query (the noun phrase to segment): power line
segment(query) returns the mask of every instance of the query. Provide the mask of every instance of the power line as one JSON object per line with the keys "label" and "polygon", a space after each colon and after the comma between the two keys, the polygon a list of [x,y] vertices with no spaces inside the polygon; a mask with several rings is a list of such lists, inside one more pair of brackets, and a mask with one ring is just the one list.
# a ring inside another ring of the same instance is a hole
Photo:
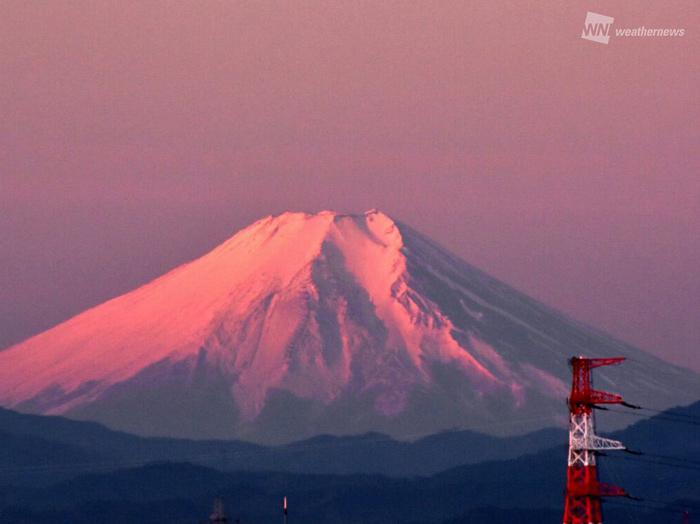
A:
{"label": "power line", "polygon": [[700,426],[700,419],[690,418],[685,419],[681,418],[674,418],[661,415],[652,416],[642,413],[611,408],[604,408],[603,410],[615,413],[643,418],[650,421],[661,421],[691,425],[695,425]]}
{"label": "power line", "polygon": [[700,421],[700,416],[693,415],[685,413],[679,413],[673,410],[659,410],[651,408],[640,406],[635,406],[636,408],[641,410],[659,414],[670,417],[675,417],[689,419],[697,421]]}
{"label": "power line", "polygon": [[691,510],[700,512],[699,508],[692,506],[687,506],[682,504],[656,503],[644,499],[640,501],[615,499],[607,501],[608,504],[631,508],[643,509],[649,512],[663,512],[672,513],[678,515],[682,515],[684,511]]}
{"label": "power line", "polygon": [[644,456],[658,458],[664,460],[669,460],[686,462],[692,464],[700,466],[700,460],[696,460],[684,457],[677,457],[665,455],[661,455],[645,453],[642,453]]}
{"label": "power line", "polygon": [[640,457],[630,457],[622,455],[606,455],[606,457],[621,460],[631,461],[637,463],[644,463],[678,468],[683,469],[687,469],[691,470],[700,471],[700,465],[690,464],[675,464],[671,462],[664,461],[658,460],[648,460],[644,458]]}

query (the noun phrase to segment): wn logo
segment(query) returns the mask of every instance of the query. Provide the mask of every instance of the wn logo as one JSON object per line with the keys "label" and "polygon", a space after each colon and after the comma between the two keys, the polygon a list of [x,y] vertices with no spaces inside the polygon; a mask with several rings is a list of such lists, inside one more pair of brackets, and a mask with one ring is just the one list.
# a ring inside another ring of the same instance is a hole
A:
{"label": "wn logo", "polygon": [[592,12],[587,12],[582,33],[581,38],[604,44],[608,44],[612,30],[612,25],[615,18]]}

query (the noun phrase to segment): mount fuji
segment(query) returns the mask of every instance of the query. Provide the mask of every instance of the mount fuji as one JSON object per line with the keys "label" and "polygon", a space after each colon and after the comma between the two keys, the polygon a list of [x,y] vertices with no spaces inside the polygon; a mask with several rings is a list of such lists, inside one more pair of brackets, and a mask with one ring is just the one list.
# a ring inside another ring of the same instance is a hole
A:
{"label": "mount fuji", "polygon": [[458,427],[499,435],[509,435],[565,423],[569,379],[568,358],[573,355],[629,357],[624,366],[597,371],[598,387],[623,393],[630,401],[660,409],[700,400],[700,376],[670,364],[571,319],[517,291],[464,262],[413,229],[375,210],[360,215],[287,213],[261,219],[202,256],[137,289],[88,310],[47,331],[0,352],[0,405],[22,411],[99,421],[112,428],[148,435],[197,438],[241,438],[264,443],[279,443],[321,434],[351,434],[375,431],[406,438]]}

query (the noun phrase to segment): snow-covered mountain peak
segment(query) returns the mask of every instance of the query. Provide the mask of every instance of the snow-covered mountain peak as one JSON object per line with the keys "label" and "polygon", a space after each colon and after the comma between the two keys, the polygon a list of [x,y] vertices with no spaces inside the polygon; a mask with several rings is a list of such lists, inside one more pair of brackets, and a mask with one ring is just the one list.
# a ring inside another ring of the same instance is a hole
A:
{"label": "snow-covered mountain peak", "polygon": [[468,265],[420,234],[376,209],[355,216],[328,211],[312,214],[291,212],[258,220],[200,258],[175,269],[141,287],[87,311],[0,354],[0,405],[26,410],[100,420],[111,426],[140,433],[197,437],[246,437],[270,443],[318,434],[381,431],[397,435],[425,433],[456,426],[504,434],[538,428],[565,420],[562,404],[568,381],[567,358],[573,354],[635,356],[618,380],[636,400],[647,394],[659,408],[698,399],[700,387],[697,377],[570,320]]}

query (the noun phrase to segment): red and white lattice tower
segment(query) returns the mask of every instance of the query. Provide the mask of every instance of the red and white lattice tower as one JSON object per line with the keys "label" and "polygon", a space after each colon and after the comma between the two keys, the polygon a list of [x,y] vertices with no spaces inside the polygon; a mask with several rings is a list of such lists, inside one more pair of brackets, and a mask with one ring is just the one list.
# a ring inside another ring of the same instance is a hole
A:
{"label": "red and white lattice tower", "polygon": [[593,358],[573,357],[571,361],[573,372],[572,390],[569,398],[570,420],[568,466],[565,512],[563,520],[563,524],[603,524],[601,498],[605,496],[628,496],[624,489],[599,481],[595,455],[600,451],[613,450],[624,450],[625,446],[621,442],[596,435],[593,409],[596,404],[621,404],[625,401],[620,395],[596,390],[592,386],[592,369],[603,366],[618,364],[625,360],[624,358]]}

